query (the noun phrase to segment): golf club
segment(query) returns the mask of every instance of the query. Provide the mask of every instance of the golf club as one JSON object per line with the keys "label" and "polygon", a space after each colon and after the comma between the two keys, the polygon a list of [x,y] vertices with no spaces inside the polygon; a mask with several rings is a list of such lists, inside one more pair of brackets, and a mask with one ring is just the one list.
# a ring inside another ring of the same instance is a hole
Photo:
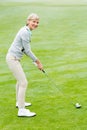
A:
{"label": "golf club", "polygon": [[[42,71],[46,76],[48,79],[55,87],[66,99],[70,99],[68,98],[67,98],[65,94],[61,91],[53,80],[53,79],[49,77],[45,70],[42,70]],[[75,105],[72,101],[72,104],[77,108],[81,108],[81,104],[77,103]],[[71,103],[71,102],[70,101],[70,103]]]}
{"label": "golf club", "polygon": [[[49,81],[49,82],[53,84],[53,85],[56,89],[58,91],[62,94],[60,95],[64,95],[62,96],[69,100],[71,98],[68,97],[61,91],[52,78],[51,79],[45,70],[41,70],[45,75]],[[70,103],[74,105],[76,109],[77,107],[77,109],[80,108],[81,108],[81,104],[77,103],[76,104],[70,101]],[[34,65],[37,66],[37,65],[34,61]]]}

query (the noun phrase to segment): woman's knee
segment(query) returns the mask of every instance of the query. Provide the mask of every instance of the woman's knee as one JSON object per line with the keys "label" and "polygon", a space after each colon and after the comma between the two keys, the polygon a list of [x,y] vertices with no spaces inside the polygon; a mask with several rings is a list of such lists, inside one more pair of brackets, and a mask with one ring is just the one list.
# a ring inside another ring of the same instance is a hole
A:
{"label": "woman's knee", "polygon": [[26,80],[22,80],[19,84],[21,85],[19,86],[26,87],[27,87],[28,83],[28,81]]}

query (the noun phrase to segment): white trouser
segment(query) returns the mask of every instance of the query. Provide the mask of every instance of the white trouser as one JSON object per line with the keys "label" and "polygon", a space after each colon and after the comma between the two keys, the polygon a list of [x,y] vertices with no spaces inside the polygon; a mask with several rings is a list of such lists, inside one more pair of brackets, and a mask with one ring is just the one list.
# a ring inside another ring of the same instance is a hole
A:
{"label": "white trouser", "polygon": [[8,65],[10,70],[11,70],[13,74],[17,81],[16,88],[16,99],[18,103],[18,107],[20,108],[24,108],[25,107],[24,103],[25,105],[25,94],[27,86],[28,83],[24,72],[21,65],[19,60],[18,60],[10,54],[7,54],[6,59]]}

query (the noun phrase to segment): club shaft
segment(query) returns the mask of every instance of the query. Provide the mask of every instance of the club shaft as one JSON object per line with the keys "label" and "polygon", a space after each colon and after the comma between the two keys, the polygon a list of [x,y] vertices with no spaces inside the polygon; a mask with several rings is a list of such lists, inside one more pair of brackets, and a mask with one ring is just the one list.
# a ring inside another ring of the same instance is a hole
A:
{"label": "club shaft", "polygon": [[[50,78],[48,74],[47,74],[45,70],[42,70],[42,71],[48,79],[51,84],[53,84],[54,88],[55,86],[56,91],[59,91],[63,97],[69,100],[70,98],[65,95],[59,88],[52,78]],[[74,103],[70,101],[71,102],[69,103],[74,105]]]}

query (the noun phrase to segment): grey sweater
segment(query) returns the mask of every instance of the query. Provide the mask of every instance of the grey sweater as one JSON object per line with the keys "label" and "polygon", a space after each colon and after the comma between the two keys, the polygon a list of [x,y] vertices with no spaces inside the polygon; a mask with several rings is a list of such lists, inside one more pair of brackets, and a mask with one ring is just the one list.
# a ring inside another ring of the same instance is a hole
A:
{"label": "grey sweater", "polygon": [[25,54],[30,57],[34,62],[35,60],[36,62],[37,58],[31,50],[30,44],[31,38],[31,33],[30,29],[26,26],[25,26],[21,28],[17,34],[12,44],[11,45],[11,46],[8,51],[8,53],[9,53],[17,59],[21,59],[21,57]]}

